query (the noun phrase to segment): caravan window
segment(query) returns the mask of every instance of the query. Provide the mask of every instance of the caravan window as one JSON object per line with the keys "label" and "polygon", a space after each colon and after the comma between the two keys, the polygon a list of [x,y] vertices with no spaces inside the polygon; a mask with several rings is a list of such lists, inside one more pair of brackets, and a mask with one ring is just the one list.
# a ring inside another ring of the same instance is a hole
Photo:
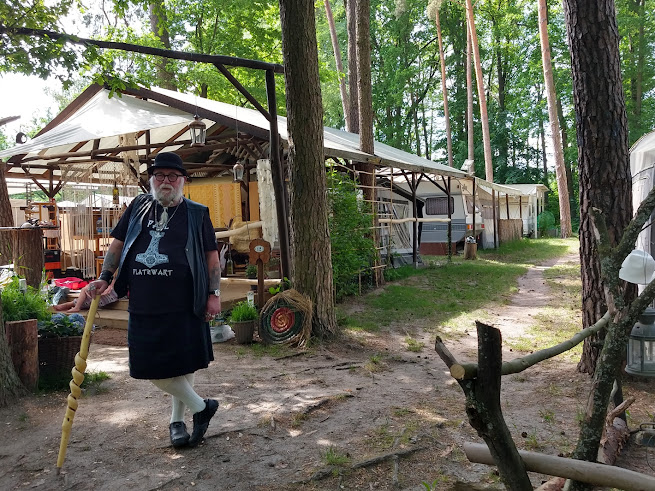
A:
{"label": "caravan window", "polygon": [[[448,215],[447,203],[448,197],[444,196],[445,197],[435,197],[427,198],[425,204],[425,213],[431,215]],[[454,199],[451,195],[450,200],[450,214],[452,215],[454,212]]]}

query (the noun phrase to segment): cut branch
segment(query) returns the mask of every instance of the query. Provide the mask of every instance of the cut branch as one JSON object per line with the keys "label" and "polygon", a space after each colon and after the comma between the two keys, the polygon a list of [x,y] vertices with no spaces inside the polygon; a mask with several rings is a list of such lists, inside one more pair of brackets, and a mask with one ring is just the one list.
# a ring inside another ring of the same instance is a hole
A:
{"label": "cut branch", "polygon": [[[610,317],[607,312],[598,322],[586,329],[581,330],[568,340],[551,347],[532,353],[524,357],[503,363],[501,369],[501,374],[506,375],[518,373],[540,362],[568,351],[588,337],[598,332],[607,326]],[[438,336],[435,345],[435,350],[439,355],[450,370],[451,376],[458,380],[466,380],[476,378],[478,370],[478,365],[474,363],[459,363],[447,349]]]}

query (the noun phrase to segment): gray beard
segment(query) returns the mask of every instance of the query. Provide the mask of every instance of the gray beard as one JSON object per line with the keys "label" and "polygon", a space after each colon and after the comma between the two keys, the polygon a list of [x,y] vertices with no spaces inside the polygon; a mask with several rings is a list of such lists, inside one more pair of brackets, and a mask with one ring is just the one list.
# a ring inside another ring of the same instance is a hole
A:
{"label": "gray beard", "polygon": [[182,197],[182,190],[177,190],[173,191],[170,195],[166,196],[162,196],[163,193],[155,191],[153,187],[150,194],[164,207],[168,207],[174,205],[178,203]]}

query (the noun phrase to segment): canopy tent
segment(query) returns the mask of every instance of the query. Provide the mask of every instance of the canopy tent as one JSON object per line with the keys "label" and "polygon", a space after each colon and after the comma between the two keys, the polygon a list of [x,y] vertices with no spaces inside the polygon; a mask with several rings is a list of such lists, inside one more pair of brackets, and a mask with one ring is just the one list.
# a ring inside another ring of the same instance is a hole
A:
{"label": "canopy tent", "polygon": [[[144,89],[125,89],[122,94],[113,94],[98,85],[92,85],[75,100],[31,141],[0,152],[0,158],[10,157],[6,177],[31,177],[66,181],[79,177],[82,168],[94,168],[94,179],[111,178],[120,164],[131,160],[137,174],[144,175],[148,163],[158,151],[180,151],[191,174],[200,177],[214,175],[219,171],[228,171],[236,159],[247,159],[254,166],[257,159],[267,157],[270,122],[260,111],[158,88]],[[359,135],[327,127],[324,131],[324,156],[374,163],[417,172],[424,172],[456,177],[466,177],[466,173],[375,141],[375,155],[359,151]],[[207,126],[207,146],[199,148],[191,148],[187,128],[197,113]],[[278,129],[283,145],[288,148],[286,117],[278,116]]]}
{"label": "canopy tent", "polygon": [[[641,137],[632,147],[630,151],[630,168],[632,176],[633,208],[633,213],[636,213],[641,203],[647,196],[655,184],[655,130]],[[652,226],[648,226],[652,221],[652,216],[638,237],[636,244],[636,248],[647,252],[652,255],[655,250],[655,232]]]}

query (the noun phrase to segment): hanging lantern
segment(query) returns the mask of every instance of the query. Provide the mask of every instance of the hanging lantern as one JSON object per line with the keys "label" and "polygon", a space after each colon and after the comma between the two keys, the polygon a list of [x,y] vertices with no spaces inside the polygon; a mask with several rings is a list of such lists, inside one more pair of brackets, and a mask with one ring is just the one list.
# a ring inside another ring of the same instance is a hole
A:
{"label": "hanging lantern", "polygon": [[239,182],[243,180],[244,171],[244,167],[242,163],[238,161],[233,167],[233,176],[234,174],[233,182]]}
{"label": "hanging lantern", "polygon": [[626,372],[630,374],[637,375],[655,377],[655,308],[648,307],[641,315],[637,323],[633,327],[629,337],[628,344]]}
{"label": "hanging lantern", "polygon": [[116,182],[114,182],[114,186],[112,190],[112,194],[113,204],[115,205],[119,205],[120,203],[120,198],[119,189]]}
{"label": "hanging lantern", "polygon": [[198,115],[194,115],[194,120],[189,125],[190,134],[191,138],[191,147],[197,147],[204,146],[206,138],[206,124],[202,121],[200,119]]}
{"label": "hanging lantern", "polygon": [[619,272],[619,278],[630,283],[643,284],[648,284],[651,280],[655,271],[655,259],[648,253],[642,250],[635,249],[624,259]]}

